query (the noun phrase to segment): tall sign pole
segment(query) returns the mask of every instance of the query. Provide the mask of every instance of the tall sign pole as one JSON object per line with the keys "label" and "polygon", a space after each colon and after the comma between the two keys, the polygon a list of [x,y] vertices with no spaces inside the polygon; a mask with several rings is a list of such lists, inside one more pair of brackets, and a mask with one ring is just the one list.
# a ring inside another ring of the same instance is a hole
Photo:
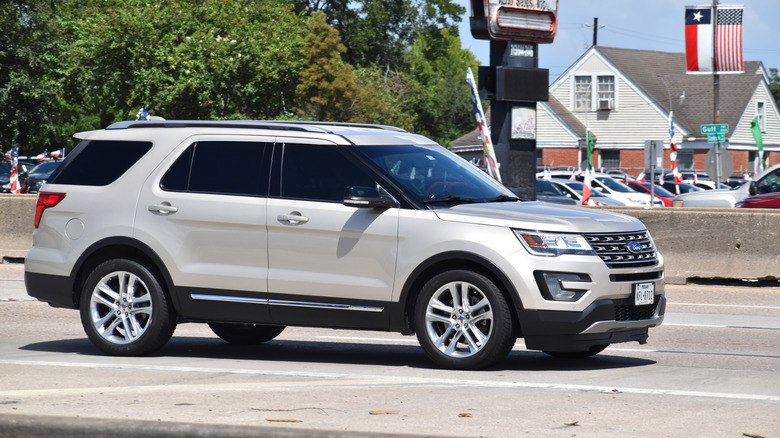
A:
{"label": "tall sign pole", "polygon": [[472,36],[477,39],[490,40],[490,65],[479,67],[478,77],[480,97],[491,101],[491,139],[495,149],[497,161],[501,164],[501,175],[504,184],[525,199],[535,199],[536,159],[536,102],[548,100],[549,80],[549,70],[538,68],[538,43],[551,43],[554,39],[557,27],[558,0],[471,0],[470,24]]}
{"label": "tall sign pole", "polygon": [[[712,14],[713,20],[713,94],[713,112],[713,124],[720,124],[719,85],[718,62],[717,39],[714,35],[716,30],[718,0],[713,0]],[[721,142],[719,141],[715,143],[715,166],[716,170],[715,177],[716,188],[720,188],[721,178],[720,172],[721,164],[721,159],[720,155],[721,149]]]}

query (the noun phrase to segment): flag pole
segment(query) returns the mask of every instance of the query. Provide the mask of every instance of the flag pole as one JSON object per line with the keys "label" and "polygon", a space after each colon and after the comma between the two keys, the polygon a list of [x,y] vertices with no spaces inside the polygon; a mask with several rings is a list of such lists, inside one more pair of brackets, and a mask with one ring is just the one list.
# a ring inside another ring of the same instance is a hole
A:
{"label": "flag pole", "polygon": [[[720,124],[719,89],[718,58],[717,47],[717,14],[718,0],[713,0],[712,26],[713,32],[713,96],[714,100],[713,105],[713,124]],[[715,143],[715,176],[716,188],[720,188],[721,177],[720,172],[720,158],[721,146],[720,141]]]}

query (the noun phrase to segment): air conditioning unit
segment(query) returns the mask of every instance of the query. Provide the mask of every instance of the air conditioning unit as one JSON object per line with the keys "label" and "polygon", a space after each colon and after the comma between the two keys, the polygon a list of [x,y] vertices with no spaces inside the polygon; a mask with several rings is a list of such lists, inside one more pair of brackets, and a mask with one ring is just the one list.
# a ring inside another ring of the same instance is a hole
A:
{"label": "air conditioning unit", "polygon": [[610,99],[600,99],[598,102],[598,110],[612,110],[613,108],[613,101]]}

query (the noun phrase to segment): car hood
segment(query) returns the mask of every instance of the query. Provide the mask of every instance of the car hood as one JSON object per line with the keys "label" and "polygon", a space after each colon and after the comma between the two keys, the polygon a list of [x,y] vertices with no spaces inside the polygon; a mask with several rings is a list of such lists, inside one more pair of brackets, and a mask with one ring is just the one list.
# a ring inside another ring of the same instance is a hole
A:
{"label": "car hood", "polygon": [[562,232],[591,233],[636,231],[645,229],[644,225],[637,219],[623,214],[591,209],[583,207],[559,207],[538,202],[505,202],[497,203],[463,204],[445,208],[438,208],[434,210],[440,220],[517,228]]}
{"label": "car hood", "polygon": [[675,196],[674,201],[677,202],[682,201],[684,207],[711,207],[715,208],[722,207],[734,207],[735,203],[749,196],[749,184],[744,184],[736,189],[725,189],[707,190],[694,192],[690,192]]}

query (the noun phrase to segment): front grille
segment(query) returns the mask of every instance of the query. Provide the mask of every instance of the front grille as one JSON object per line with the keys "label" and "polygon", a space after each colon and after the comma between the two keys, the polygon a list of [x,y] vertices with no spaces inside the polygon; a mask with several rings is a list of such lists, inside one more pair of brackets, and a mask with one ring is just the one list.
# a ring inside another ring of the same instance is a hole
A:
{"label": "front grille", "polygon": [[652,319],[655,314],[655,304],[637,306],[626,304],[616,304],[614,308],[615,310],[615,321],[635,321]]}
{"label": "front grille", "polygon": [[[591,246],[608,267],[613,268],[618,268],[651,266],[657,264],[657,257],[655,248],[646,230],[641,232],[620,233],[586,234],[585,237]],[[629,249],[629,244],[637,243],[638,247],[633,251]]]}

